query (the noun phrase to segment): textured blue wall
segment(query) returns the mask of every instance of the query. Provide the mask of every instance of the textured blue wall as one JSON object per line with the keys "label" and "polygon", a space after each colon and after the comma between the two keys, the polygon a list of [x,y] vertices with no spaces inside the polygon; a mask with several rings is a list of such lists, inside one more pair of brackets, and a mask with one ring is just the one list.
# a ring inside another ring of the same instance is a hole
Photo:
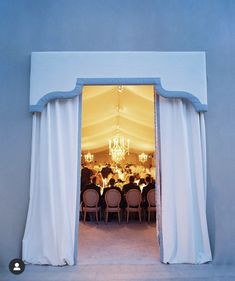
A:
{"label": "textured blue wall", "polygon": [[35,51],[118,51],[124,50],[137,51],[206,51],[207,60],[208,92],[209,111],[206,116],[208,155],[208,219],[211,243],[214,256],[214,263],[235,263],[235,198],[235,155],[234,151],[235,137],[235,83],[231,80],[235,75],[235,43],[231,33],[234,29],[235,0],[161,0],[157,1],[149,0],[144,1],[134,0],[53,0],[49,1],[3,0],[0,3],[0,189],[0,264],[6,265],[10,259],[21,255],[21,243],[26,217],[29,194],[29,177],[31,134],[31,116],[28,112],[30,61],[30,52]]}

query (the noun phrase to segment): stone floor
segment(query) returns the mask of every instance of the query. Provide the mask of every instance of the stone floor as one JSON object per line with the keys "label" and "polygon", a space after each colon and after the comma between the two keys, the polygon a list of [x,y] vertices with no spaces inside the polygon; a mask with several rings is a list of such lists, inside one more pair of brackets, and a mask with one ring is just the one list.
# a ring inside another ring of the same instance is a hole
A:
{"label": "stone floor", "polygon": [[26,266],[26,269],[23,274],[16,276],[8,272],[8,270],[0,269],[0,281],[11,281],[15,280],[24,281],[96,281],[125,281],[129,280],[132,281],[154,281],[152,280],[161,281],[230,281],[235,280],[235,269],[231,266],[217,266],[209,264],[207,265],[164,265],[160,263],[156,265],[146,265],[142,264],[134,265],[117,265],[119,264],[111,265],[81,265],[69,267],[30,266]]}
{"label": "stone floor", "polygon": [[123,224],[119,225],[115,222],[112,222],[107,225],[102,224],[96,225],[91,221],[85,225],[81,222],[79,234],[79,253],[77,266],[54,267],[48,266],[39,266],[27,265],[24,273],[18,276],[13,275],[6,269],[0,269],[0,281],[11,281],[15,280],[24,281],[88,281],[92,280],[99,281],[113,281],[117,280],[122,281],[126,280],[141,281],[154,280],[165,281],[169,280],[174,281],[229,281],[235,280],[235,268],[231,266],[217,266],[212,264],[198,265],[165,265],[159,262],[159,251],[155,237],[156,237],[155,224],[149,225],[145,223],[139,224],[132,221],[129,225]]}
{"label": "stone floor", "polygon": [[129,224],[123,223],[119,224],[114,220],[106,225],[102,222],[97,225],[92,222],[84,224],[85,223],[80,223],[79,240],[78,265],[97,264],[155,264],[160,263],[159,258],[159,248],[156,237],[156,226],[154,223],[150,224],[144,223],[140,224],[134,221],[130,221]]}

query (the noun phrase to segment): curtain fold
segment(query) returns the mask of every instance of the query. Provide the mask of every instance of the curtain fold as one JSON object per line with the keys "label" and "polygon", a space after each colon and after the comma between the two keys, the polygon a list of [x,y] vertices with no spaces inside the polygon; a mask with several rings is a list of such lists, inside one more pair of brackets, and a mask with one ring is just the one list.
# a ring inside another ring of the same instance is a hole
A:
{"label": "curtain fold", "polygon": [[202,113],[197,113],[193,107],[189,102],[178,99],[166,99],[160,96],[159,100],[160,106],[160,131],[161,153],[161,191],[162,207],[161,211],[162,217],[162,233],[163,263],[203,263],[211,261],[211,253],[209,241],[206,214],[206,146],[204,116]]}
{"label": "curtain fold", "polygon": [[78,136],[78,98],[64,100],[56,100],[48,103],[41,114],[36,112],[33,116],[32,147],[30,189],[30,197],[28,213],[25,231],[23,239],[23,260],[28,263],[57,265],[74,264],[75,223],[76,211],[77,185],[77,172]]}

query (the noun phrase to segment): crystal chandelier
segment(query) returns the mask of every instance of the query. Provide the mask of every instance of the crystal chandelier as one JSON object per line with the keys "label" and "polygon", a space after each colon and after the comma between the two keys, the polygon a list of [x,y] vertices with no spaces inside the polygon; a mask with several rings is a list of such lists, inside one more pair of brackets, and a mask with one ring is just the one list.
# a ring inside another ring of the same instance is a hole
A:
{"label": "crystal chandelier", "polygon": [[128,154],[129,156],[129,149],[130,141],[129,139],[125,140],[126,139],[122,136],[116,135],[118,136],[116,136],[109,140],[109,155],[111,155],[112,160],[116,162],[117,163],[124,159],[125,159],[125,155]]}
{"label": "crystal chandelier", "polygon": [[90,163],[91,162],[93,161],[94,157],[94,155],[89,152],[88,153],[84,155],[85,161]]}
{"label": "crystal chandelier", "polygon": [[148,157],[147,154],[145,154],[144,152],[138,155],[139,159],[139,161],[143,163],[146,162]]}
{"label": "crystal chandelier", "polygon": [[120,128],[119,124],[120,112],[122,109],[120,105],[120,96],[123,92],[124,87],[122,86],[124,85],[120,85],[117,87],[118,103],[118,104],[116,108],[117,112],[117,126],[116,124],[117,131],[114,137],[109,140],[109,154],[114,162],[118,163],[123,160],[125,159],[125,155],[128,154],[129,156],[129,149],[130,141],[129,139],[125,140],[124,136],[122,136],[119,134]]}
{"label": "crystal chandelier", "polygon": [[121,93],[122,93],[124,89],[123,85],[119,85],[118,88],[118,92]]}

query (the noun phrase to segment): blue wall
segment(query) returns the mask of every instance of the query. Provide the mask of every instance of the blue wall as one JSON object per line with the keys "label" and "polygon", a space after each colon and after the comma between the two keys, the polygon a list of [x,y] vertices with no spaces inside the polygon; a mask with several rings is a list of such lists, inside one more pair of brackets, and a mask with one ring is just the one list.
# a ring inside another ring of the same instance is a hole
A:
{"label": "blue wall", "polygon": [[29,195],[29,181],[31,130],[31,116],[28,112],[30,63],[30,52],[35,51],[118,51],[126,50],[135,51],[206,51],[208,83],[208,95],[209,111],[206,115],[208,158],[208,219],[211,243],[214,256],[214,263],[235,263],[235,155],[234,151],[235,137],[235,83],[231,80],[235,75],[235,43],[231,33],[234,28],[235,1],[231,0],[145,0],[96,0],[54,0],[49,1],[3,0],[0,3],[0,189],[0,264],[6,265],[10,259],[20,256],[22,239],[26,217]]}

